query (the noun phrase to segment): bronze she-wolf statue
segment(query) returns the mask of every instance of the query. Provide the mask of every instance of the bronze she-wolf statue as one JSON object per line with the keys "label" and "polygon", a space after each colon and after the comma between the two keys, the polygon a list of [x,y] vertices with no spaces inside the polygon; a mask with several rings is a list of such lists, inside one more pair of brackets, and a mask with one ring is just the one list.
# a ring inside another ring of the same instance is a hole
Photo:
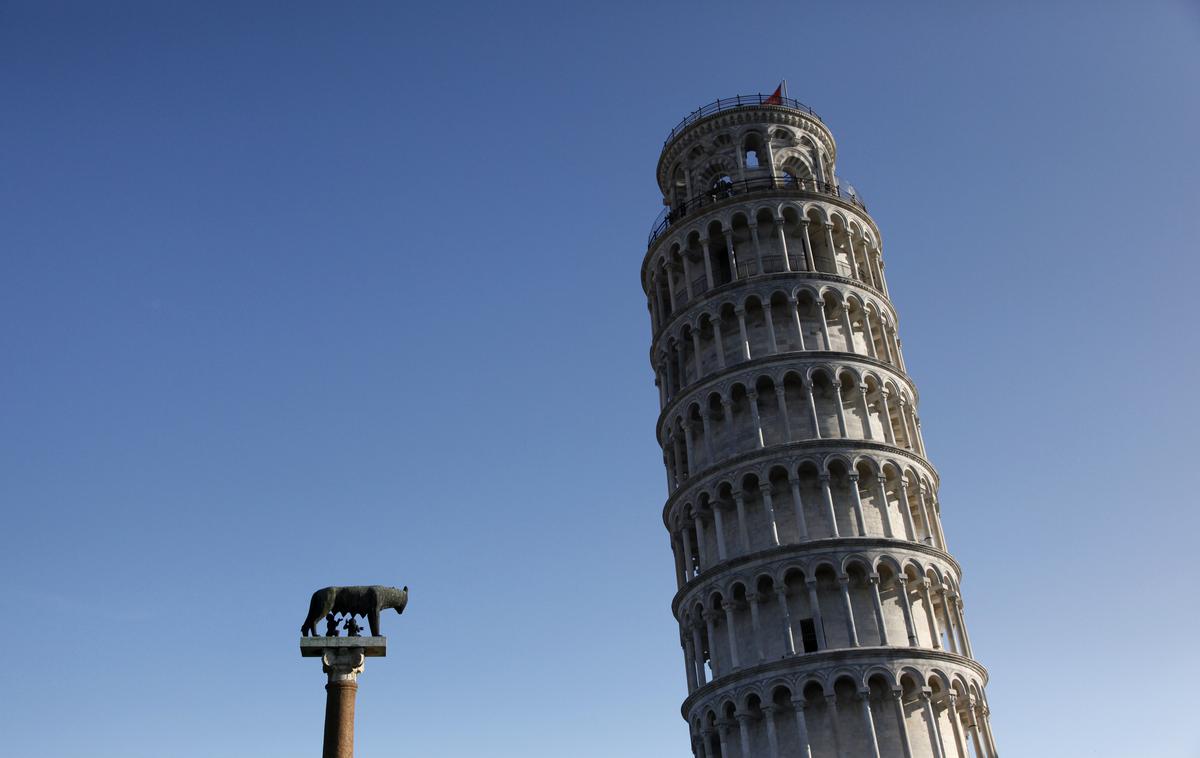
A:
{"label": "bronze she-wolf statue", "polygon": [[302,636],[317,636],[316,624],[330,613],[367,616],[372,636],[380,636],[379,613],[385,609],[394,609],[399,614],[403,613],[407,603],[408,595],[407,585],[401,589],[376,585],[369,586],[326,587],[313,593],[307,617],[301,629]]}

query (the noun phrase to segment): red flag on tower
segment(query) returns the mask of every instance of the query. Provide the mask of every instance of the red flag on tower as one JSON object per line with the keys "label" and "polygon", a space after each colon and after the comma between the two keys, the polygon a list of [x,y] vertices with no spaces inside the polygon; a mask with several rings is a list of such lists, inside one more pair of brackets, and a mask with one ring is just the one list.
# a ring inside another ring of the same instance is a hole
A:
{"label": "red flag on tower", "polygon": [[781,83],[776,89],[773,94],[766,99],[763,104],[774,105],[782,105],[782,96],[783,84]]}

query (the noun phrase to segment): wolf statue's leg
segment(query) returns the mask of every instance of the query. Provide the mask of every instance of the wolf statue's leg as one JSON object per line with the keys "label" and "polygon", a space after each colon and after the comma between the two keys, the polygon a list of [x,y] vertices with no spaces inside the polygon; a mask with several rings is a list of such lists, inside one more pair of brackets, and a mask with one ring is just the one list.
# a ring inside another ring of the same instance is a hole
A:
{"label": "wolf statue's leg", "polygon": [[375,637],[380,636],[379,625],[380,624],[379,617],[379,611],[376,609],[368,612],[368,620],[371,632],[371,636]]}

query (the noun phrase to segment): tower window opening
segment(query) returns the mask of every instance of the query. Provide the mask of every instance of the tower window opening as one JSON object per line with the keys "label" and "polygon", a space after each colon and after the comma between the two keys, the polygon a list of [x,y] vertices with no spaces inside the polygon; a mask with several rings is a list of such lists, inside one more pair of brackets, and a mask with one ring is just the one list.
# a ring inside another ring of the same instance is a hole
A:
{"label": "tower window opening", "polygon": [[804,653],[815,652],[819,649],[818,644],[814,620],[812,618],[800,619],[800,631]]}

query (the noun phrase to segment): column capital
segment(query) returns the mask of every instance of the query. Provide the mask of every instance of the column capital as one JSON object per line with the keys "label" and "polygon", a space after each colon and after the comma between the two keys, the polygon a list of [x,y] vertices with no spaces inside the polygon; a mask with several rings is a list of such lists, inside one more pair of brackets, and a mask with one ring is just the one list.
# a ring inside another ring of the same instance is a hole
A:
{"label": "column capital", "polygon": [[329,683],[340,682],[356,683],[358,674],[364,670],[365,656],[363,650],[354,648],[344,649],[329,649],[322,654],[322,669],[327,674]]}
{"label": "column capital", "polygon": [[736,602],[727,600],[722,603],[722,608],[726,613],[731,613],[738,609],[739,606]]}
{"label": "column capital", "polygon": [[852,482],[858,482],[861,476],[855,471],[847,474],[848,480]]}
{"label": "column capital", "polygon": [[760,481],[759,488],[760,493],[769,494],[772,489],[772,483],[768,480]]}
{"label": "column capital", "polygon": [[762,601],[763,597],[762,593],[756,592],[749,592],[746,596],[748,602],[755,605]]}
{"label": "column capital", "polygon": [[873,585],[878,585],[880,582],[880,577],[877,573],[873,572],[867,576],[868,582]]}
{"label": "column capital", "polygon": [[760,706],[761,711],[765,714],[767,718],[771,718],[779,709],[774,703],[769,702],[761,705]]}

